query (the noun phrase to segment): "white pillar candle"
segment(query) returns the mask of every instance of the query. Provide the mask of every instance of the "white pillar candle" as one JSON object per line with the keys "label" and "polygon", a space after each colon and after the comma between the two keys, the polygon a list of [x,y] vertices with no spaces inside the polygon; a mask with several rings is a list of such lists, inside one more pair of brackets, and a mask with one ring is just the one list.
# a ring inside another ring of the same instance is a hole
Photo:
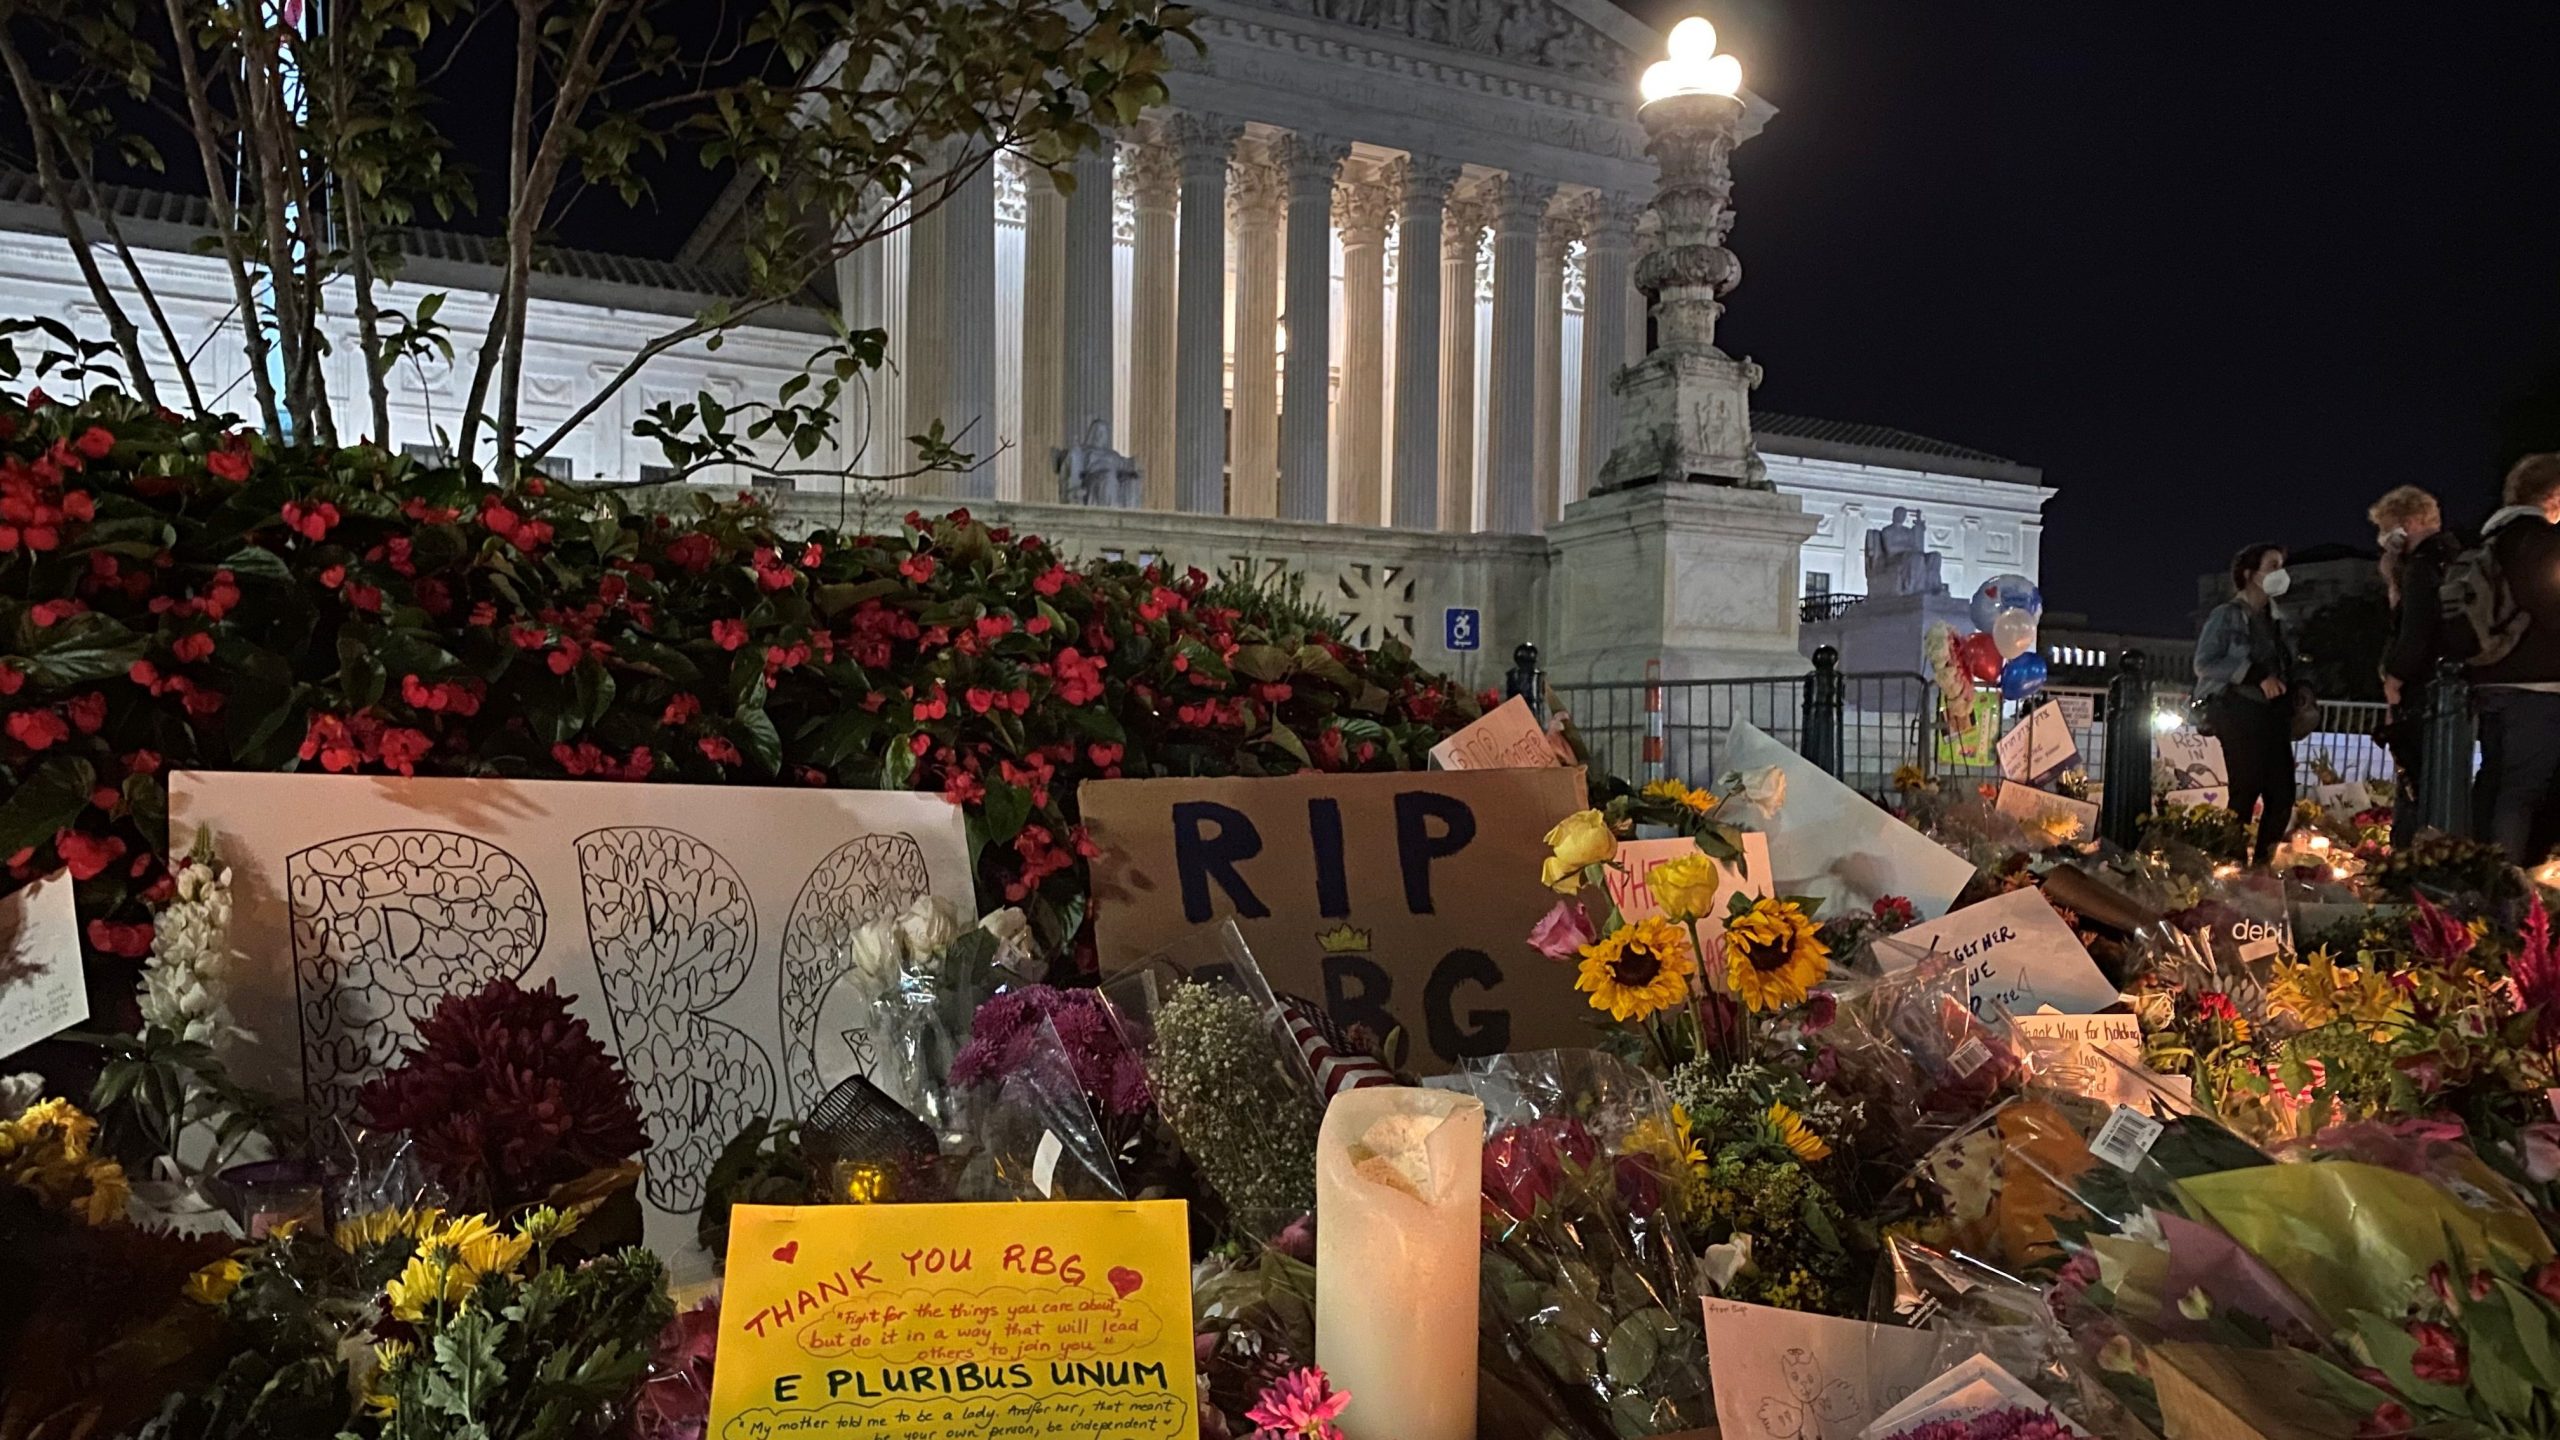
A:
{"label": "white pillar candle", "polygon": [[1486,1115],[1480,1102],[1467,1095],[1434,1089],[1378,1087],[1347,1092],[1331,1102],[1321,1127],[1318,1150],[1317,1362],[1351,1401],[1340,1422],[1348,1440],[1474,1440],[1477,1390],[1481,1155]]}

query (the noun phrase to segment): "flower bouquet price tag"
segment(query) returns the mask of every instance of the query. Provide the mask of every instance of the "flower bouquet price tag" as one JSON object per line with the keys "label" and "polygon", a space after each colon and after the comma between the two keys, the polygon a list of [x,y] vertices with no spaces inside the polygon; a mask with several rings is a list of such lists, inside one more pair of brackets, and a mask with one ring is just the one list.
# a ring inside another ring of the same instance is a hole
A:
{"label": "flower bouquet price tag", "polygon": [[1058,1202],[1033,1205],[956,1204],[736,1207],[706,1440],[768,1440],[775,1436],[947,1440],[995,1435],[1071,1435],[1109,1440],[1186,1440],[1197,1431],[1186,1208],[1182,1202]]}
{"label": "flower bouquet price tag", "polygon": [[2165,1128],[2163,1122],[2144,1115],[2128,1106],[2117,1105],[2088,1147],[2093,1155],[2120,1170],[2130,1173],[2148,1153]]}

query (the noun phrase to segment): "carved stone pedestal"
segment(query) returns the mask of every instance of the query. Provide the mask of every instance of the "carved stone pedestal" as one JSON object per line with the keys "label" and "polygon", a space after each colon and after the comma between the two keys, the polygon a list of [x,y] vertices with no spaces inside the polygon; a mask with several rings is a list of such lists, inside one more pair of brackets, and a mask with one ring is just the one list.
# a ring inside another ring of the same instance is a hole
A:
{"label": "carved stone pedestal", "polygon": [[1675,484],[1698,481],[1765,489],[1769,483],[1753,449],[1747,394],[1759,379],[1759,366],[1747,360],[1735,360],[1711,345],[1690,349],[1659,349],[1621,371],[1612,383],[1620,404],[1616,444],[1603,465],[1596,489],[1605,492],[1656,482]]}
{"label": "carved stone pedestal", "polygon": [[1816,526],[1796,496],[1718,485],[1672,483],[1626,488],[1573,503],[1550,529],[1549,628],[1556,681],[1623,680],[1644,675],[1647,662],[1659,660],[1664,679],[1801,675],[1805,663],[1798,651],[1799,553]]}

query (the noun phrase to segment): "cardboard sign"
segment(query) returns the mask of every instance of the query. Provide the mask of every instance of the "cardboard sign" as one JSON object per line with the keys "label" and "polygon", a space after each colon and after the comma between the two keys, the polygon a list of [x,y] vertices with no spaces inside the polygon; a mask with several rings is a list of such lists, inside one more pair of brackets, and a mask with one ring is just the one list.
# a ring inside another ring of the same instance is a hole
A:
{"label": "cardboard sign", "polygon": [[2033,783],[2060,773],[2078,761],[2080,754],[2059,708],[2047,705],[2028,712],[2017,725],[1999,739],[1996,747],[2002,775],[2008,780]]}
{"label": "cardboard sign", "polygon": [[67,872],[57,872],[0,900],[0,1058],[4,1058],[89,1018],[72,881]]}
{"label": "cardboard sign", "polygon": [[776,1440],[780,1436],[939,1440],[1000,1436],[1073,1436],[1112,1440],[1187,1440],[1197,1427],[1186,1206],[1178,1201],[738,1207],[733,1216],[706,1440]]}
{"label": "cardboard sign", "polygon": [[[1619,845],[1615,866],[1605,873],[1605,886],[1612,902],[1629,922],[1660,914],[1660,909],[1644,879],[1653,868],[1674,859],[1699,853],[1696,841],[1685,837],[1667,839],[1625,841]],[[1774,894],[1766,835],[1756,832],[1742,832],[1743,863],[1740,867],[1719,863],[1719,885],[1709,913],[1698,920],[1699,939],[1709,942],[1723,933],[1727,903],[1738,892],[1760,899]]]}
{"label": "cardboard sign", "polygon": [[206,829],[234,875],[234,1016],[268,1040],[230,1057],[244,1083],[301,1092],[325,1115],[352,1115],[361,1086],[392,1064],[438,1002],[506,977],[531,988],[552,980],[629,1074],[650,1139],[642,1188],[648,1240],[681,1282],[711,1271],[693,1238],[705,1180],[722,1147],[758,1115],[797,1115],[848,1074],[870,1073],[856,1043],[872,1022],[872,998],[842,959],[850,930],[932,893],[973,915],[974,889],[960,811],[937,795],[798,788],[180,772],[171,783],[172,852],[182,852]]}
{"label": "cardboard sign", "polygon": [[1524,697],[1515,696],[1433,747],[1429,755],[1434,766],[1445,771],[1557,767],[1563,762]]}
{"label": "cardboard sign", "polygon": [[2060,710],[2065,724],[2074,735],[2086,734],[2095,726],[2095,697],[2085,694],[2057,694],[2054,698],[2054,707]]}
{"label": "cardboard sign", "polygon": [[2227,791],[2229,774],[2219,738],[2200,734],[2190,727],[2181,726],[2170,730],[2154,730],[2153,741],[2155,762],[2166,766],[2171,773],[2167,789],[2171,791],[2210,789]]}
{"label": "cardboard sign", "polygon": [[2046,1082],[2109,1105],[2124,1105],[2148,1116],[2163,1089],[2181,1107],[2192,1107],[2191,1081],[2182,1076],[2158,1076],[2144,1067],[2140,1023],[2132,1014],[2037,1014],[2013,1014],[2012,1023],[2023,1051],[2033,1054],[2035,1070]]}
{"label": "cardboard sign", "polygon": [[1933,1331],[1896,1327],[1707,1297],[1703,1304],[1710,1377],[1720,1433],[1729,1440],[1847,1440],[1936,1374],[1937,1337]]}
{"label": "cardboard sign", "polygon": [[2119,993],[2039,890],[2028,886],[1912,927],[1876,945],[1879,960],[1887,971],[1906,968],[1927,954],[1951,955],[1968,965],[1972,985],[1971,1004],[1976,1018],[1996,1018],[1998,1006],[2020,1016],[2046,1006],[2073,1014],[2093,1013],[2119,1001]]}
{"label": "cardboard sign", "polygon": [[1783,803],[1763,823],[1777,892],[1822,900],[1825,913],[1868,907],[1888,894],[1907,898],[1922,917],[1941,916],[1974,875],[1973,863],[1935,843],[1760,729],[1738,720],[1731,731],[1726,752],[1732,768],[1746,773],[1775,765],[1787,780]]}
{"label": "cardboard sign", "polygon": [[[1994,807],[1998,812],[2016,819],[2031,829],[2048,830],[2064,841],[2086,839],[2096,833],[2100,812],[2099,804],[2037,789],[2009,780],[2002,780]],[[2067,828],[2051,817],[2061,817],[2071,822]]]}
{"label": "cardboard sign", "polygon": [[1978,767],[1991,763],[2000,726],[2002,699],[1996,687],[1976,691],[1970,699],[1970,708],[1943,715],[1937,746],[1937,759],[1942,767]]}
{"label": "cardboard sign", "polygon": [[1556,898],[1537,882],[1550,828],[1587,802],[1583,772],[1551,768],[1387,774],[1308,774],[1271,778],[1112,780],[1084,782],[1077,791],[1080,813],[1099,852],[1091,866],[1100,962],[1106,974],[1142,959],[1201,925],[1232,915],[1273,988],[1315,999],[1339,1023],[1407,1031],[1419,1066],[1442,1070],[1469,1056],[1588,1043],[1582,999],[1523,948],[1526,936]]}

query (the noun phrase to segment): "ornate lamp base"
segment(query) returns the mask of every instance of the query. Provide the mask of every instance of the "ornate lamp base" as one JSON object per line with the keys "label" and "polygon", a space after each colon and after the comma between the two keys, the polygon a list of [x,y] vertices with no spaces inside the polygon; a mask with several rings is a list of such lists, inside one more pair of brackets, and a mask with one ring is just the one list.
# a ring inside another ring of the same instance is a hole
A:
{"label": "ornate lamp base", "polygon": [[1615,446],[1601,469],[1595,494],[1653,483],[1702,483],[1762,490],[1772,488],[1752,442],[1748,395],[1760,380],[1760,366],[1748,360],[1735,360],[1712,346],[1699,349],[1659,349],[1621,371],[1612,384],[1621,402]]}

